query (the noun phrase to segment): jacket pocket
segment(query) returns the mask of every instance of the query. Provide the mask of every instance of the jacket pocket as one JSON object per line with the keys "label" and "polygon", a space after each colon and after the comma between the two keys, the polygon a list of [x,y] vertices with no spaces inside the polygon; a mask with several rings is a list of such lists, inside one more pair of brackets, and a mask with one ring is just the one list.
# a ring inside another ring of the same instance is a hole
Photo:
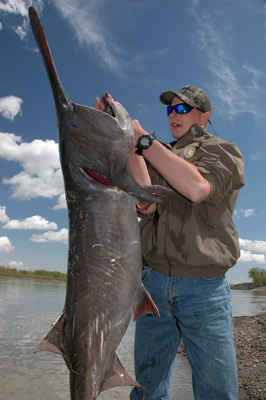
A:
{"label": "jacket pocket", "polygon": [[222,216],[225,211],[221,204],[220,207],[211,206],[203,202],[199,204],[193,203],[193,207],[196,217],[199,221],[199,224],[214,229],[216,229],[220,224]]}

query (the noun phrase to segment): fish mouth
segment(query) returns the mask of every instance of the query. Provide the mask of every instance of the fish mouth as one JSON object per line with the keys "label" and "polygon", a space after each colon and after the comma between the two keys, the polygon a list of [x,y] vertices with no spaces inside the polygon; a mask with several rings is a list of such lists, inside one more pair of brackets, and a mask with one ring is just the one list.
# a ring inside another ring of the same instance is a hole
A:
{"label": "fish mouth", "polygon": [[101,100],[104,104],[105,105],[104,112],[115,118],[116,118],[117,114],[117,112],[114,100],[111,95],[107,92],[105,92],[102,96]]}
{"label": "fish mouth", "polygon": [[84,174],[85,174],[86,178],[103,185],[109,187],[114,187],[114,185],[104,176],[98,172],[84,167],[79,167],[80,171]]}

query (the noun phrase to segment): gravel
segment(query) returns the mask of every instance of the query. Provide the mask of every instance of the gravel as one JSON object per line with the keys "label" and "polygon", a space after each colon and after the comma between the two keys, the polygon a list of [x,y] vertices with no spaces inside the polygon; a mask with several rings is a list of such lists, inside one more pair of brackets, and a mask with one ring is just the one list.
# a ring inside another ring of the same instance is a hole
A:
{"label": "gravel", "polygon": [[234,335],[238,370],[239,392],[238,400],[266,400],[266,314],[261,314],[256,316],[242,316],[233,318],[234,324]]}

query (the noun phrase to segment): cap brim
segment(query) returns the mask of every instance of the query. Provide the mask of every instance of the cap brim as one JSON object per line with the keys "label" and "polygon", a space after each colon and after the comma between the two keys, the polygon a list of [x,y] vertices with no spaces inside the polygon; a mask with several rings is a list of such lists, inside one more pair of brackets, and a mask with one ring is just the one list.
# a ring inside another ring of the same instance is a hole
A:
{"label": "cap brim", "polygon": [[161,94],[159,98],[162,103],[166,105],[171,105],[171,104],[173,97],[177,96],[177,93],[173,91],[166,91],[162,93]]}
{"label": "cap brim", "polygon": [[196,104],[190,99],[189,99],[185,96],[177,92],[171,91],[166,91],[162,93],[159,98],[162,103],[166,105],[171,105],[172,101],[172,100],[174,97],[178,97],[185,103],[193,107],[196,107]]}

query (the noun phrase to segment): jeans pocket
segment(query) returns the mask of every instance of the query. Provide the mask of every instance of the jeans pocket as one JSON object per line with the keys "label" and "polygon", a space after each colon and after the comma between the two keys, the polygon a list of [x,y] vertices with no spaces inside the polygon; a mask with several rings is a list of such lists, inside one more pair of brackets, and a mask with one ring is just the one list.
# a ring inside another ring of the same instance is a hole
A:
{"label": "jeans pocket", "polygon": [[144,266],[142,272],[142,281],[145,282],[145,281],[148,277],[150,273],[152,270],[152,268],[148,266]]}

